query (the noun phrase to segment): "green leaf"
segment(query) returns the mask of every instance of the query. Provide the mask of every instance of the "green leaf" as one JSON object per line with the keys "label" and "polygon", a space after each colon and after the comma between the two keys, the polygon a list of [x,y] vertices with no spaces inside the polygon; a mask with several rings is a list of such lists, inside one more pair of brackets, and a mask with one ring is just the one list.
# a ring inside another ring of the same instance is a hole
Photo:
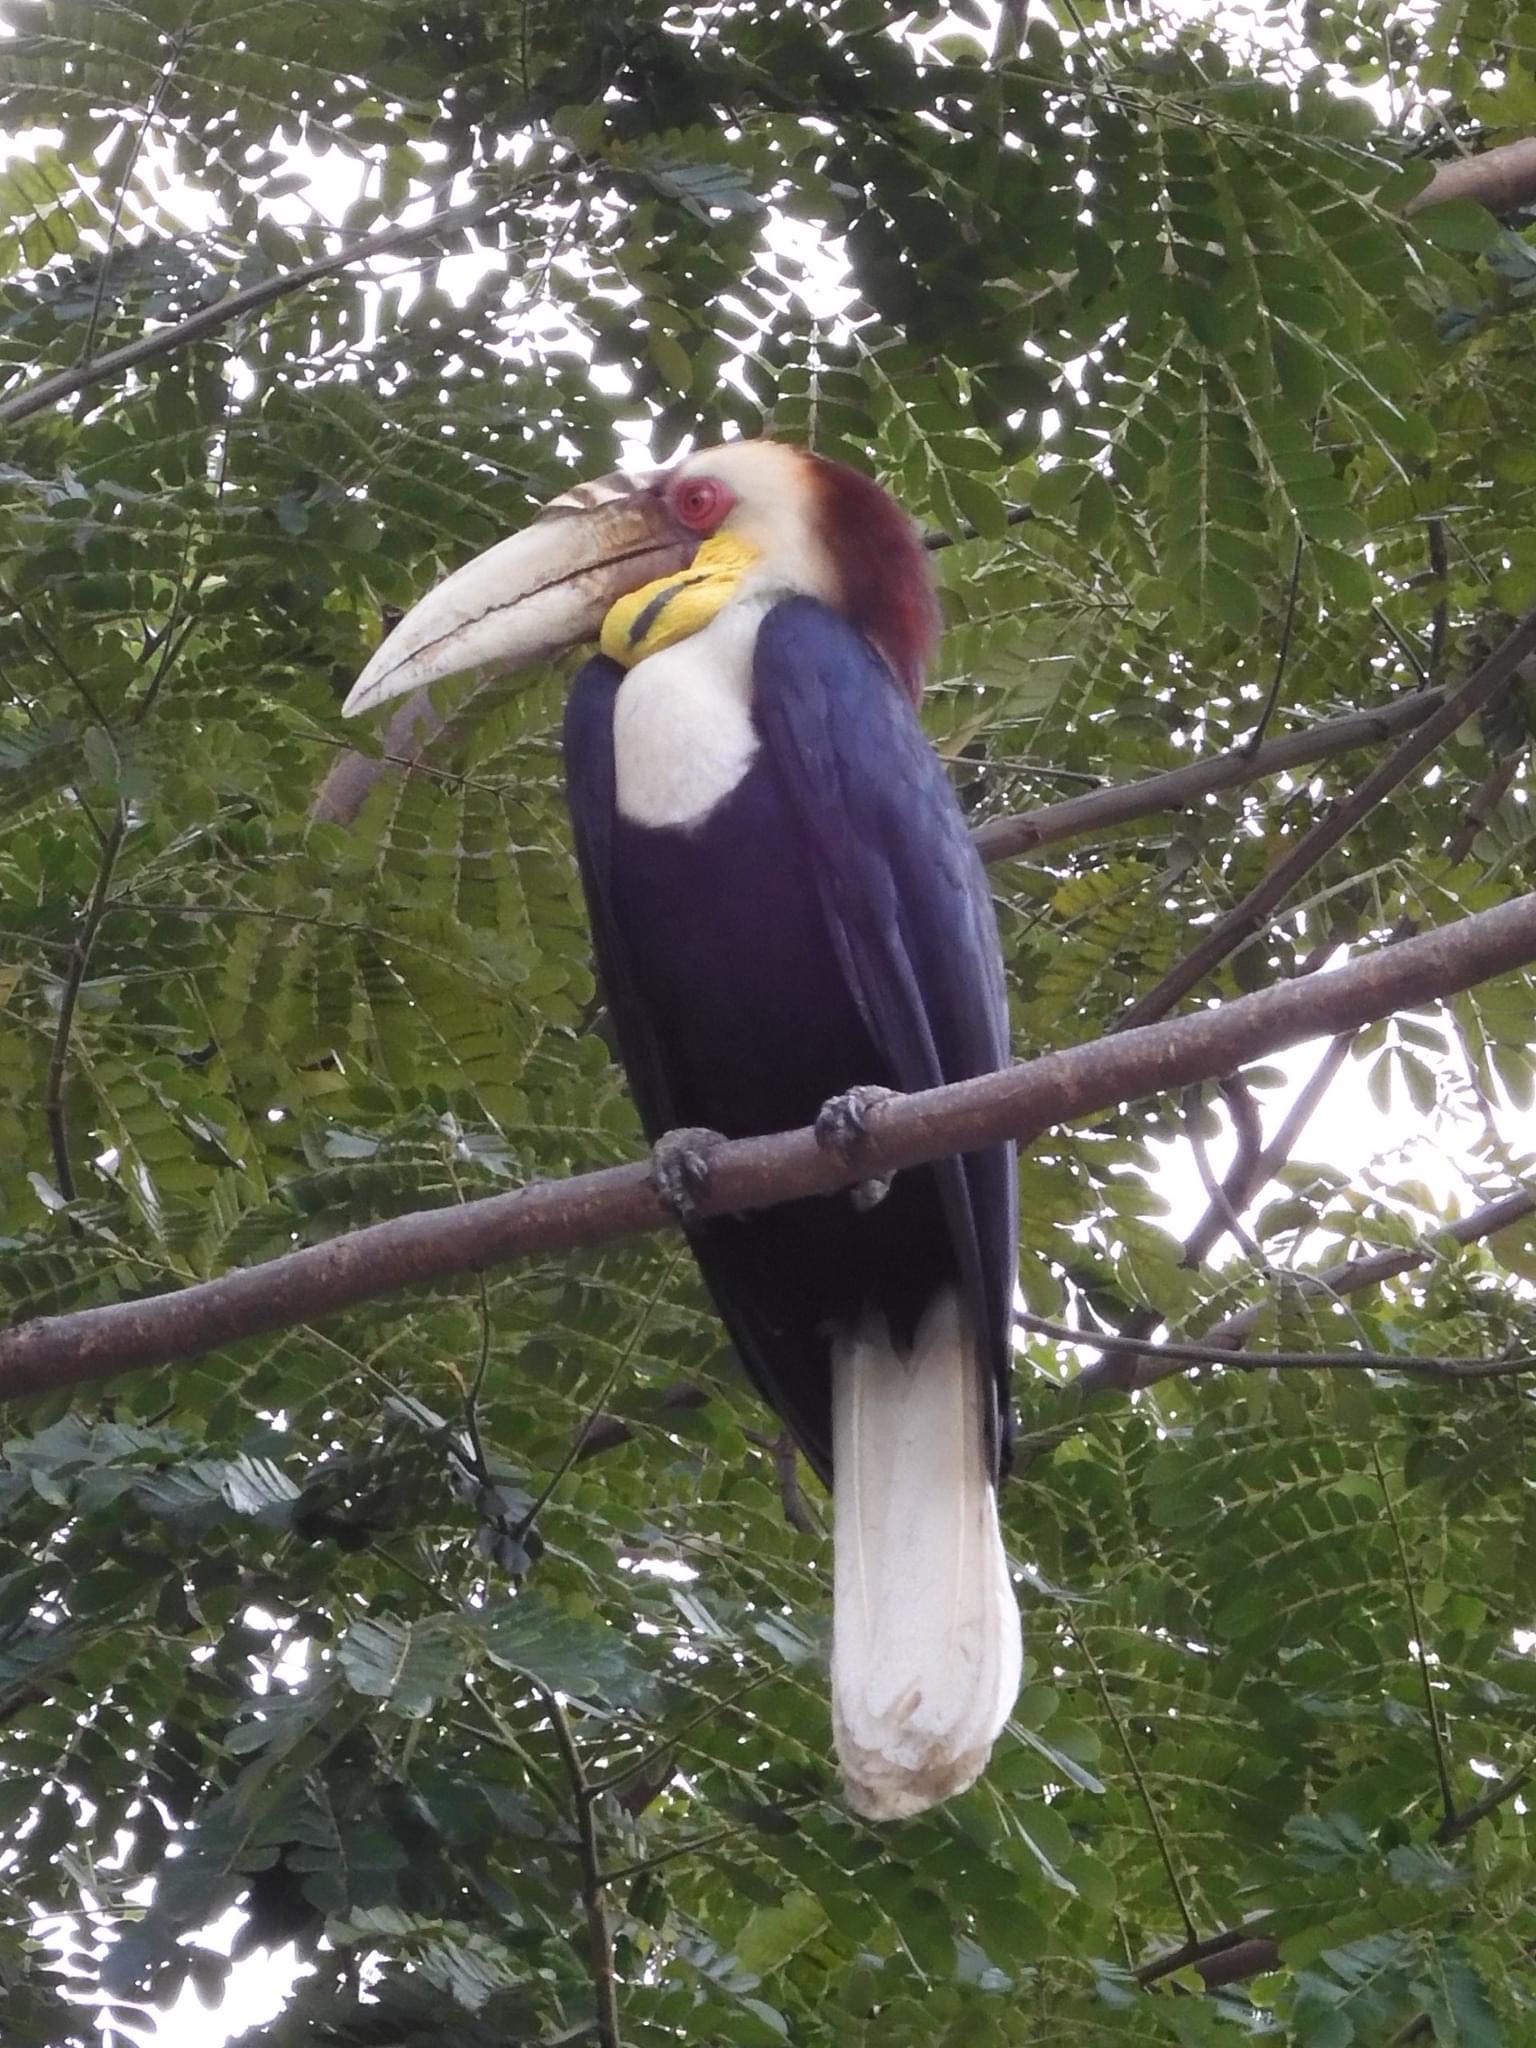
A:
{"label": "green leaf", "polygon": [[1499,221],[1484,207],[1468,198],[1439,203],[1424,210],[1415,223],[1417,230],[1439,247],[1471,254],[1481,253],[1500,232]]}
{"label": "green leaf", "polygon": [[[642,10],[31,0],[8,11],[0,96],[0,1328],[230,1282],[225,1305],[349,1259],[352,1233],[634,1161],[645,1148],[598,985],[559,757],[569,662],[438,687],[445,727],[411,775],[338,707],[399,613],[574,484],[775,428],[881,481],[921,527],[979,531],[930,555],[945,622],[921,712],[970,824],[1027,842],[988,870],[1019,1057],[1095,1046],[1402,741],[1422,661],[1454,692],[1536,596],[1536,239],[1521,217],[1405,206],[1437,170],[1532,129],[1532,0],[1269,8],[1026,8],[1001,31],[975,0],[897,28],[879,4]],[[173,1366],[12,1395],[0,1445],[0,1808],[5,2048],[79,2048],[156,2010],[235,1983],[202,1931],[231,1911],[246,1944],[293,1957],[261,2044],[573,2044],[602,2028],[582,1885],[595,1855],[624,2040],[808,2048],[1230,2048],[1259,2036],[1375,2048],[1422,2020],[1440,2040],[1523,2047],[1536,1920],[1517,1802],[1436,1846],[1433,1749],[1403,1598],[1407,1556],[1456,1770],[1517,1771],[1536,1725],[1527,1382],[1199,1368],[1124,1399],[1089,1349],[1021,1332],[1016,1470],[998,1493],[1032,1676],[975,1786],[929,1813],[871,1828],[842,1802],[828,1694],[831,1509],[731,1352],[685,1244],[661,1232],[496,1264],[222,1342]],[[1019,1162],[1019,1285],[1042,1317],[1283,1349],[1523,1357],[1534,1345],[1529,1214],[1484,1240],[1477,1207],[1532,1185],[1533,970],[1520,968],[1368,1026],[1297,1137],[1292,1102],[1324,1046],[1265,1059],[1198,1113],[1158,1089],[1055,1125]],[[1529,885],[1531,692],[1521,686],[1362,818],[1189,997],[1189,1016],[1517,899]],[[1279,1966],[1206,1997],[1196,1971],[1148,1995],[1134,1971],[1184,1938],[1168,1864],[1203,1931],[1266,1910]],[[1206,1249],[1197,1126],[1218,1180],[1283,1131],[1295,1143],[1243,1221]],[[1252,775],[1242,753],[1277,671],[1286,775]],[[329,771],[370,793],[346,823],[312,815]],[[400,230],[387,262],[361,260],[357,235]]]}
{"label": "green leaf", "polygon": [[687,351],[675,337],[660,329],[652,328],[647,332],[647,344],[650,355],[666,382],[675,390],[685,391],[690,388],[693,378],[693,366]]}
{"label": "green leaf", "polygon": [[1414,1989],[1433,2025],[1436,2040],[1456,2044],[1456,2048],[1511,2048],[1510,2039],[1494,2013],[1485,1985],[1454,1938],[1446,1936],[1435,1941],[1435,1973],[1419,1980]]}
{"label": "green leaf", "polygon": [[758,1907],[749,1918],[735,1945],[743,1966],[761,1976],[780,1967],[823,1930],[827,1923],[826,1908],[812,1892],[796,1890],[786,1893],[779,1905]]}
{"label": "green leaf", "polygon": [[415,1623],[386,1616],[361,1620],[351,1625],[337,1647],[337,1659],[352,1689],[383,1702],[406,1717],[419,1718],[429,1713],[445,1695],[456,1691],[468,1663],[468,1634],[454,1616],[430,1615]]}
{"label": "green leaf", "polygon": [[603,1699],[615,1704],[643,1704],[654,1697],[654,1682],[621,1634],[591,1617],[564,1613],[536,1595],[524,1593],[514,1599],[504,1597],[486,1606],[480,1624],[487,1652],[497,1665],[527,1673],[554,1690],[584,1699]]}

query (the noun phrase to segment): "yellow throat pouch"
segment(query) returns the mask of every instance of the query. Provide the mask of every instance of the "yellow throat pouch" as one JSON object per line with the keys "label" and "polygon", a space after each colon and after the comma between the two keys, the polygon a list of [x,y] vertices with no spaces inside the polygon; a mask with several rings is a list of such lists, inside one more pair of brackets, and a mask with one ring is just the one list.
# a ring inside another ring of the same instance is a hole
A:
{"label": "yellow throat pouch", "polygon": [[744,574],[758,560],[759,550],[738,538],[718,534],[702,542],[689,569],[646,585],[616,601],[604,618],[600,639],[601,651],[626,668],[704,628],[730,599]]}

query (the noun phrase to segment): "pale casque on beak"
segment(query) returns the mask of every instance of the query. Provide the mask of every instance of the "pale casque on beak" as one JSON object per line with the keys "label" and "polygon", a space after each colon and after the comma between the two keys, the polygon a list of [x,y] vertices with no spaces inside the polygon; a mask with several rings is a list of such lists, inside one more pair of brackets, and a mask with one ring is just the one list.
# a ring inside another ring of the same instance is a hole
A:
{"label": "pale casque on beak", "polygon": [[550,502],[534,523],[453,572],[411,610],[372,657],[341,708],[347,717],[470,669],[489,668],[510,673],[598,635],[607,612],[626,593],[688,567],[700,540],[675,521],[652,477],[613,476],[575,488]]}

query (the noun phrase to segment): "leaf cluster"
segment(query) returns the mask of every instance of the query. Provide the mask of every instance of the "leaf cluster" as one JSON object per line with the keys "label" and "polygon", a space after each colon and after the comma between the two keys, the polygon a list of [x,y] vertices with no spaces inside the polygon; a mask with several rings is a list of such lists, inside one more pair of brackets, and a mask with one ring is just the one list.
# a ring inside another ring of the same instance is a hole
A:
{"label": "leaf cluster", "polygon": [[[606,1045],[559,795],[560,674],[520,677],[421,775],[382,776],[354,826],[311,825],[308,799],[344,747],[339,700],[397,610],[568,482],[632,450],[772,430],[874,471],[935,531],[948,633],[927,716],[977,822],[1241,744],[1278,677],[1277,731],[1462,676],[1536,594],[1529,222],[1465,206],[1404,218],[1437,158],[1529,126],[1533,34],[1515,5],[1308,8],[1307,42],[1244,39],[1181,8],[1006,10],[1000,45],[969,7],[893,30],[877,0],[789,8],[227,0],[8,0],[0,128],[15,144],[0,181],[0,1281],[10,1314],[31,1315],[176,1287],[385,1216],[633,1157],[639,1133]],[[155,2003],[223,1993],[231,1965],[197,1933],[238,1905],[241,1952],[291,1943],[309,1973],[254,2045],[591,2039],[582,1812],[594,1823],[626,2041],[901,2045],[1521,2043],[1533,2036],[1528,1816],[1515,1796],[1460,1834],[1445,1826],[1536,1749],[1527,1387],[1202,1373],[1121,1408],[1073,1409],[1049,1346],[1021,1350],[1023,1429],[1042,1443],[1005,1503],[1024,1588],[1031,1676],[987,1781],[946,1811],[876,1834],[836,1805],[825,1703],[826,1539],[787,1520],[779,1466],[687,1265],[646,1244],[369,1306],[92,1397],[9,1412],[0,1436],[0,1971],[16,2048],[138,2038]],[[1236,1257],[1188,1267],[1157,1188],[1163,1145],[1217,1134],[1209,1105],[1141,1105],[1041,1144],[1023,1164],[1023,1288],[1035,1310],[1200,1332],[1251,1308],[1265,1342],[1452,1353],[1531,1345],[1531,1232],[1440,1255],[1347,1311],[1285,1279],[1419,1239],[1529,1173],[1530,983],[1514,977],[1359,1038],[1377,1100],[1467,1163],[1450,1207],[1406,1153],[1353,1182],[1333,1163],[1326,1115],[1279,1170]],[[1101,1035],[1365,771],[1350,757],[1018,860],[996,876],[1020,1051]],[[1485,907],[1530,884],[1524,683],[1350,838],[1201,994],[1262,986],[1330,949]],[[474,196],[482,216],[26,413],[27,389],[395,223]],[[1195,1970],[1137,1976],[1188,1938],[1251,1925],[1277,1944],[1273,1971],[1207,1996]]]}

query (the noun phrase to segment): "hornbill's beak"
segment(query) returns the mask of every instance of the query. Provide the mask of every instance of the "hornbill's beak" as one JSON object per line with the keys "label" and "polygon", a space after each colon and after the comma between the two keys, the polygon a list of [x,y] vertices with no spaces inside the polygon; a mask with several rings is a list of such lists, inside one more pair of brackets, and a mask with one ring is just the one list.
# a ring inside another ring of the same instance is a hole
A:
{"label": "hornbill's beak", "polygon": [[509,673],[598,636],[604,617],[617,600],[636,588],[689,566],[698,538],[679,529],[650,478],[613,477],[575,488],[550,502],[534,523],[453,572],[408,613],[370,660],[341,708],[347,717],[466,670],[488,666]]}

